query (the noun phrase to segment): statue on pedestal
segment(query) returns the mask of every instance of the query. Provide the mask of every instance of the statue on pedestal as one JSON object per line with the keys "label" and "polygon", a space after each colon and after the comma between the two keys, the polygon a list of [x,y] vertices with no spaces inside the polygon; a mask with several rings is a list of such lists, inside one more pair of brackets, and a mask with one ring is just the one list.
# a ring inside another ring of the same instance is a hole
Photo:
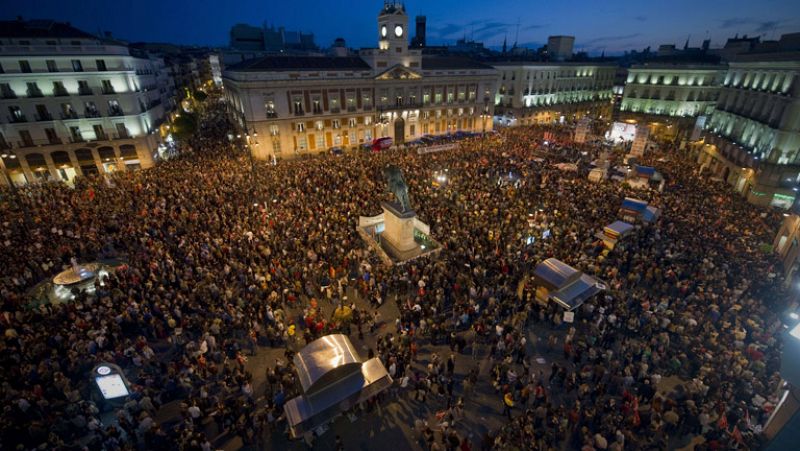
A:
{"label": "statue on pedestal", "polygon": [[401,212],[411,211],[409,196],[408,198],[408,188],[401,171],[397,166],[391,165],[384,169],[384,175],[386,179],[389,190],[393,192],[400,206]]}

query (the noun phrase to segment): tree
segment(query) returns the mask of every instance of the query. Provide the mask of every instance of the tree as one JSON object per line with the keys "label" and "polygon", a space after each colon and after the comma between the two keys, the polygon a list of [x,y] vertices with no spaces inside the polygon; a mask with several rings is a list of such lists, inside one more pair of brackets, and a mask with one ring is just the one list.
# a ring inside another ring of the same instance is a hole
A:
{"label": "tree", "polygon": [[190,113],[183,113],[173,121],[172,132],[175,138],[181,140],[187,139],[196,131],[197,123],[195,115]]}
{"label": "tree", "polygon": [[204,102],[208,96],[205,92],[199,90],[194,93],[194,97],[197,102]]}

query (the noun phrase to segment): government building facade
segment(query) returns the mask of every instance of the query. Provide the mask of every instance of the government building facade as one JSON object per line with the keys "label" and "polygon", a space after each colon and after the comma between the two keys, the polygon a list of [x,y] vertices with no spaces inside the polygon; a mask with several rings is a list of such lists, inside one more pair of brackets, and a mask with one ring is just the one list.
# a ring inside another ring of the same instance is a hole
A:
{"label": "government building facade", "polygon": [[145,56],[133,56],[125,44],[109,39],[100,39],[64,23],[49,21],[16,21],[0,22],[0,167],[4,175],[0,183],[20,185],[34,182],[61,181],[70,183],[76,176],[151,167],[159,143],[158,126],[163,121],[172,101],[171,83],[162,59]]}
{"label": "government building facade", "polygon": [[387,136],[397,145],[428,135],[439,135],[458,132],[483,132],[491,130],[497,77],[497,71],[490,66],[465,58],[422,55],[421,49],[408,49],[408,18],[402,4],[386,3],[378,16],[377,26],[378,48],[362,49],[357,56],[268,56],[245,61],[226,68],[222,79],[234,118],[248,131],[253,155],[259,159],[282,159],[323,152],[333,148],[352,149]]}

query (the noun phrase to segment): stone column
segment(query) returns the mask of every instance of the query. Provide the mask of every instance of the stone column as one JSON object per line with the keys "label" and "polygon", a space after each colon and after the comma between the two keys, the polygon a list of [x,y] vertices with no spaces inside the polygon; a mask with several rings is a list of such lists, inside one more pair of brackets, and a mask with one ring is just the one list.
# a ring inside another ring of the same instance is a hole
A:
{"label": "stone column", "polygon": [[59,173],[49,152],[42,152],[49,172],[52,178],[57,181],[62,181]]}
{"label": "stone column", "polygon": [[20,166],[26,179],[27,183],[31,183],[37,180],[30,168],[25,157],[25,154],[17,154],[17,158],[19,159]]}
{"label": "stone column", "polygon": [[118,171],[126,171],[127,169],[126,165],[123,160],[121,154],[120,148],[116,146],[114,147],[113,147],[115,155],[115,163]]}
{"label": "stone column", "polygon": [[97,148],[90,148],[92,155],[99,172],[99,174],[103,174],[106,172],[102,163],[102,161],[97,150]]}
{"label": "stone column", "polygon": [[72,164],[76,174],[76,176],[83,176],[83,173],[74,151],[75,150],[69,149],[71,150],[67,150],[68,155],[71,163]]}

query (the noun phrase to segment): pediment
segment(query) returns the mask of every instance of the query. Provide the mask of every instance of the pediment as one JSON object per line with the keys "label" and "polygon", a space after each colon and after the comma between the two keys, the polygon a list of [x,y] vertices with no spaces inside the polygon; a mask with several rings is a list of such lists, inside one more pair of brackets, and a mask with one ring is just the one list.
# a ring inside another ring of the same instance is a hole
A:
{"label": "pediment", "polygon": [[411,80],[416,79],[421,79],[423,75],[406,67],[398,64],[377,75],[375,78],[377,80],[402,80],[407,79]]}

